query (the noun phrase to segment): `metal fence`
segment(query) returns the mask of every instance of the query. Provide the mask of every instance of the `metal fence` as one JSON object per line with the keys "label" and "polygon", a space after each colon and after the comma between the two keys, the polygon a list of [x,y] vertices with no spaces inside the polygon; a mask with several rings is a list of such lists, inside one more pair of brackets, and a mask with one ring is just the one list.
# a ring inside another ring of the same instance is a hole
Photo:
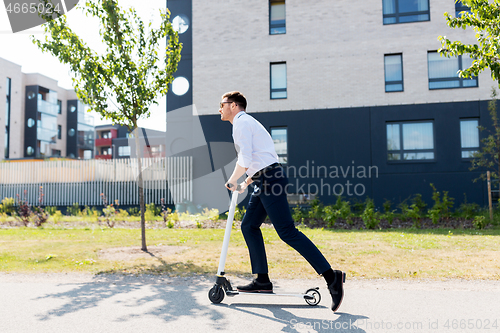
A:
{"label": "metal fence", "polygon": [[[44,191],[43,206],[64,206],[75,204],[93,206],[102,206],[101,192],[105,195],[110,204],[117,199],[120,205],[139,205],[138,184],[137,180],[139,175],[137,159],[116,159],[114,160],[80,160],[58,161],[37,161],[0,163],[0,200],[6,197],[16,198],[16,194],[23,197],[26,190],[26,200],[32,205],[38,205],[40,185]],[[192,157],[147,158],[142,159],[142,173],[144,181],[144,187],[145,203],[151,203],[160,204],[163,197],[167,204],[192,200]]]}

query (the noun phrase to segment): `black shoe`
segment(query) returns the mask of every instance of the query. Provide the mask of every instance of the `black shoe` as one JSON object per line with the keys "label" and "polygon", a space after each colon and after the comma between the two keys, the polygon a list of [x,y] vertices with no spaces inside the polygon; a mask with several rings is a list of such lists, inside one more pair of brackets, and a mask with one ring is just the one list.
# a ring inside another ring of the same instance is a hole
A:
{"label": "black shoe", "polygon": [[328,288],[332,297],[332,305],[331,309],[335,312],[340,306],[344,296],[343,283],[345,282],[345,278],[346,274],[341,271],[337,270],[334,271],[335,275],[335,279],[334,282],[329,285]]}
{"label": "black shoe", "polygon": [[237,290],[240,292],[245,292],[264,293],[272,293],[273,291],[273,286],[271,282],[261,283],[254,279],[250,284],[242,286],[237,286]]}

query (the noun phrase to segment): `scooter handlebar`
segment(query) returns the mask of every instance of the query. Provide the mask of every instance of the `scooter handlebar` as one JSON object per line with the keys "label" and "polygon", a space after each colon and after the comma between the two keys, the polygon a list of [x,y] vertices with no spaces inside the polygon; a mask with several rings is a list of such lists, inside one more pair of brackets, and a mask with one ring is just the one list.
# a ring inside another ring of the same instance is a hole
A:
{"label": "scooter handlebar", "polygon": [[[237,185],[236,187],[236,191],[240,191],[241,189],[240,185]],[[227,183],[228,188],[232,188],[234,185],[230,183]]]}

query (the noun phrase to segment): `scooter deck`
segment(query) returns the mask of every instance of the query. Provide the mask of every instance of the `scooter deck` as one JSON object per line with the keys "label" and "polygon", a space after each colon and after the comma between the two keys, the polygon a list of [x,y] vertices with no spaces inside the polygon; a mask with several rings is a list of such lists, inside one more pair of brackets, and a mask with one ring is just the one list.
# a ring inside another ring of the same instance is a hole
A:
{"label": "scooter deck", "polygon": [[226,293],[227,296],[246,295],[270,296],[281,296],[296,297],[304,299],[308,299],[313,300],[314,298],[313,296],[303,293],[292,293],[282,292],[278,293],[272,292],[240,292],[236,290],[227,290]]}

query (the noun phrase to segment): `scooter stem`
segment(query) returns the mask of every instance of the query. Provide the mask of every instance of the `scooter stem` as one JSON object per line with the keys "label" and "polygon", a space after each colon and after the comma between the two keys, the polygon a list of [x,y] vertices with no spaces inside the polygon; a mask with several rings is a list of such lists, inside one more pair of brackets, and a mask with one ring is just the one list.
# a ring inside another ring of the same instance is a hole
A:
{"label": "scooter stem", "polygon": [[237,205],[238,190],[234,190],[232,194],[230,206],[226,226],[223,243],[221,255],[218,269],[217,276],[222,276],[224,273],[225,263],[229,244],[230,236],[234,218],[236,203]]}

